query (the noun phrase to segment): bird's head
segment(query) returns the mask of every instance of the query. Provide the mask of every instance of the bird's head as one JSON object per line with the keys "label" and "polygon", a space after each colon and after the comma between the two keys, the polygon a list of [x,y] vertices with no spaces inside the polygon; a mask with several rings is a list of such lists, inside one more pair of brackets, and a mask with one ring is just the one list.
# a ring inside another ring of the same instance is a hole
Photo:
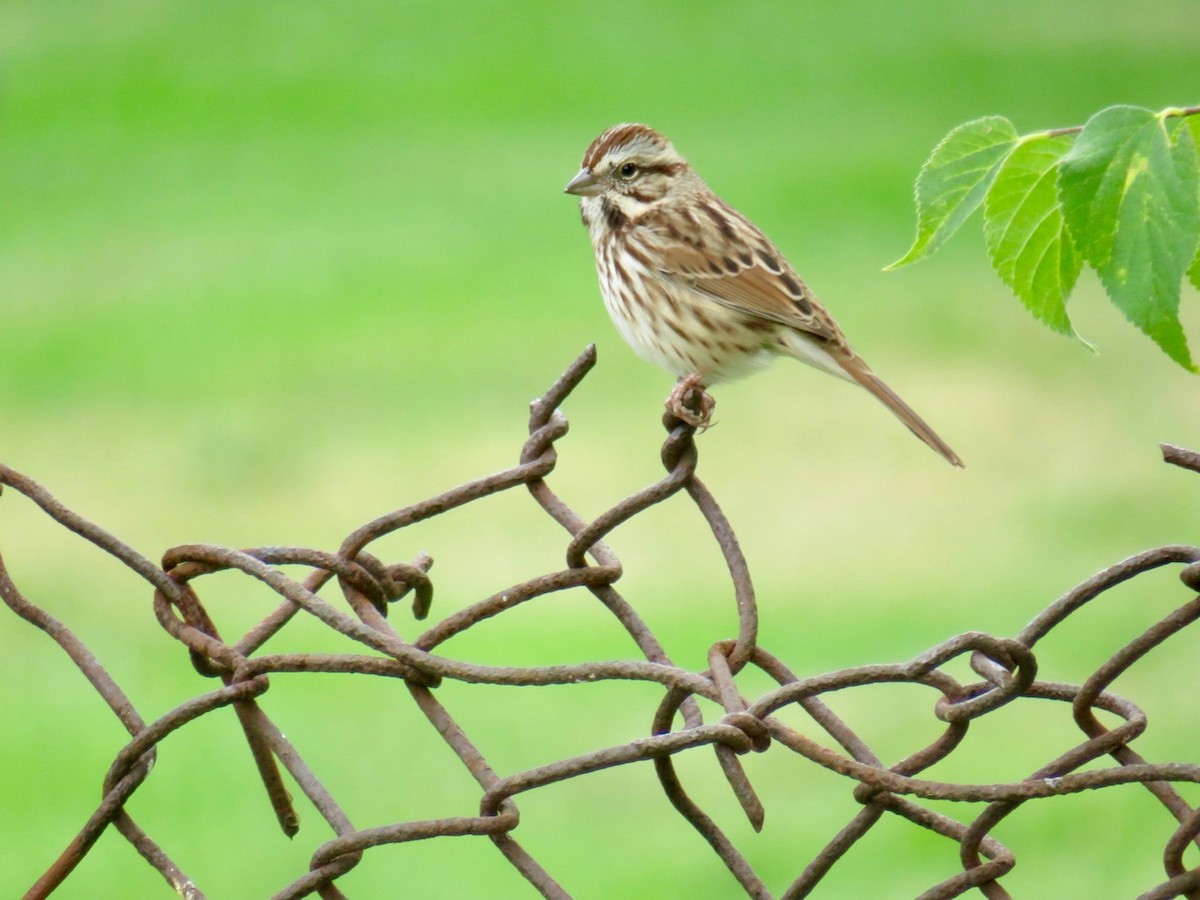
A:
{"label": "bird's head", "polygon": [[564,188],[565,192],[584,197],[585,216],[589,198],[598,198],[606,211],[617,211],[629,220],[635,219],[649,207],[687,186],[695,177],[687,163],[664,136],[644,124],[621,124],[608,129],[595,139],[584,154],[580,171]]}

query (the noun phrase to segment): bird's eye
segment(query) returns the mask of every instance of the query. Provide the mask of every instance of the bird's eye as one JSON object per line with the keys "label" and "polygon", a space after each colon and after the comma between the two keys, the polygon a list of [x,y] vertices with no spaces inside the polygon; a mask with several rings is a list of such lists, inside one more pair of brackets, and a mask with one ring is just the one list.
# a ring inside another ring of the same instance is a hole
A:
{"label": "bird's eye", "polygon": [[631,162],[627,162],[619,168],[618,173],[620,178],[627,181],[631,180],[637,176],[640,170],[636,164]]}

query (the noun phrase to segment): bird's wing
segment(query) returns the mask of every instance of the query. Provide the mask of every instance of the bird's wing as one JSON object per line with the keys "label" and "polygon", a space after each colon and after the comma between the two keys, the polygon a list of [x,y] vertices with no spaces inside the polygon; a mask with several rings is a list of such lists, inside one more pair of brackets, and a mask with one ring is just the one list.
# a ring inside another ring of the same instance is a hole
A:
{"label": "bird's wing", "polygon": [[654,256],[662,276],[682,282],[728,308],[782,324],[827,340],[839,342],[843,339],[837,326],[809,289],[767,238],[745,218],[718,201],[700,206],[709,219],[701,219],[702,227],[683,231],[675,222],[667,232],[665,223],[646,222],[653,228],[655,239]]}

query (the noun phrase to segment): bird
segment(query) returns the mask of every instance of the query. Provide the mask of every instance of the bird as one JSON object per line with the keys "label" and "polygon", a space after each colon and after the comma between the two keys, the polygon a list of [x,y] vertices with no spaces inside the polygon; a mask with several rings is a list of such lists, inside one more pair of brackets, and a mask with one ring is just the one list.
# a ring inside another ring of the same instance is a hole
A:
{"label": "bird", "polygon": [[565,185],[564,192],[580,197],[581,218],[591,238],[603,301],[619,333],[639,356],[671,372],[678,379],[666,406],[675,417],[694,427],[707,427],[715,404],[705,389],[767,367],[777,356],[788,356],[864,388],[891,410],[913,433],[954,466],[963,467],[962,460],[913,409],[882,381],[853,349],[837,323],[772,242],[743,215],[717,196],[663,135],[643,123],[623,123],[603,131],[587,148],[578,173]]}

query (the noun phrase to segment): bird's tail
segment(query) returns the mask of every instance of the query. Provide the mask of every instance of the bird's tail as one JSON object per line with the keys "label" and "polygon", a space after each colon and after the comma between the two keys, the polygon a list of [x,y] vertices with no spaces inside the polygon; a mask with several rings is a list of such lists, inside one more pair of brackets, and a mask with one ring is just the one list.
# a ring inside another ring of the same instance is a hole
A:
{"label": "bird's tail", "polygon": [[876,375],[858,357],[846,362],[843,367],[854,380],[883,403],[919,438],[953,465],[961,468],[965,465],[960,458],[936,432],[880,378]]}
{"label": "bird's tail", "polygon": [[964,464],[960,458],[933,430],[926,422],[877,376],[873,373],[869,367],[842,339],[837,342],[817,340],[813,336],[797,330],[788,330],[784,335],[784,346],[787,352],[799,360],[843,379],[859,384],[883,403],[919,438],[953,465],[962,468]]}

